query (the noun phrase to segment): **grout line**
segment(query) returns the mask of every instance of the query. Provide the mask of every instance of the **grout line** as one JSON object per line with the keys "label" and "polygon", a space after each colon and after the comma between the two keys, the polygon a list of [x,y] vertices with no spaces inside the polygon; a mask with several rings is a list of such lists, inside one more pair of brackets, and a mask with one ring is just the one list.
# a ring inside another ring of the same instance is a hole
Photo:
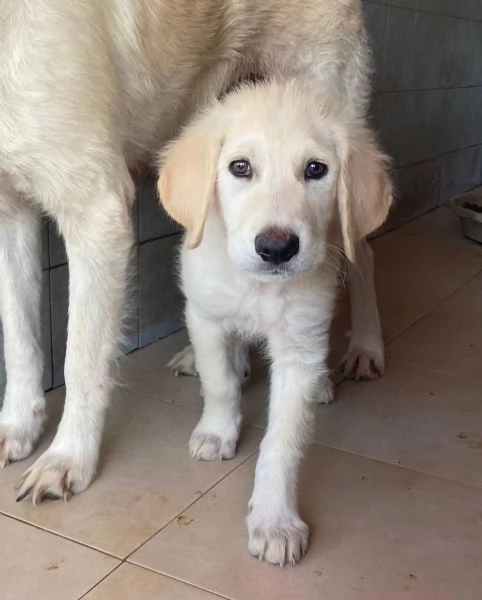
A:
{"label": "grout line", "polygon": [[394,468],[401,469],[427,477],[433,478],[444,482],[448,482],[455,485],[482,492],[482,488],[478,486],[469,483],[458,481],[436,474],[424,471],[408,466],[391,462],[386,460],[363,453],[333,445],[316,441],[311,444],[319,447],[348,455],[357,457]]}
{"label": "grout line", "polygon": [[78,598],[78,600],[82,600],[84,598],[104,581],[109,577],[125,563],[121,562],[99,580],[83,594]]}
{"label": "grout line", "polygon": [[467,380],[471,381],[475,384],[480,385],[480,378],[473,376],[469,376],[453,373],[454,372],[443,371],[414,364],[409,363],[399,359],[395,359],[390,361],[391,365],[396,365],[402,367],[436,375],[442,375],[446,377],[451,378],[458,380]]}
{"label": "grout line", "polygon": [[437,309],[444,304],[456,294],[464,287],[470,283],[480,275],[482,271],[482,267],[477,270],[475,274],[470,277],[463,283],[454,290],[447,296],[426,312],[414,321],[414,322],[401,332],[396,335],[389,341],[385,345],[386,349],[391,345],[403,335],[413,329],[417,325],[424,319]]}
{"label": "grout line", "polygon": [[428,10],[419,9],[418,2],[416,7],[399,6],[377,0],[365,0],[367,3],[383,7],[389,7],[407,11],[415,12],[437,16],[445,17],[455,19],[472,23],[481,23],[482,19],[474,17],[468,17],[457,15],[450,14],[443,12],[436,12]]}
{"label": "grout line", "polygon": [[[400,170],[411,167],[420,165],[424,163],[428,163],[451,155],[470,150],[482,147],[482,143],[479,142],[475,144],[455,149],[414,162],[405,163],[400,165],[393,166],[391,170],[392,172],[395,171]],[[402,228],[404,223],[400,225],[394,227]],[[476,187],[480,184],[474,183],[474,187]]]}
{"label": "grout line", "polygon": [[144,565],[140,565],[137,563],[129,562],[125,561],[124,564],[147,571],[161,577],[165,577],[171,580],[197,590],[201,590],[214,596],[217,598],[221,598],[224,600],[232,600],[230,597],[222,595],[205,588],[192,583],[183,579],[180,579],[172,575],[170,575],[164,572],[158,571],[155,569]]}
{"label": "grout line", "polygon": [[165,234],[160,235],[156,237],[148,238],[141,240],[140,239],[137,243],[138,247],[140,247],[146,244],[157,241],[166,239],[171,238],[175,236],[179,236],[183,233],[182,230],[177,230],[179,231],[172,232]]}
{"label": "grout line", "polygon": [[175,522],[176,519],[202,498],[206,496],[208,493],[241,467],[255,455],[258,451],[258,448],[252,452],[242,461],[235,467],[203,492],[199,497],[195,498],[192,502],[187,505],[170,520],[135,548],[125,557],[124,562],[129,560],[130,557],[138,551],[169,525]]}
{"label": "grout line", "polygon": [[[482,88],[482,84],[473,84],[469,85],[464,85],[448,87],[415,88],[395,89],[378,90],[373,93],[373,96],[381,96],[383,95],[411,93],[424,93],[442,91],[453,91],[469,89],[478,89]],[[388,8],[394,8],[393,6]]]}
{"label": "grout line", "polygon": [[85,542],[80,541],[69,536],[47,528],[39,524],[28,521],[14,515],[4,512],[0,509],[0,516],[2,516],[15,521],[19,523],[36,529],[75,544],[119,561],[123,560],[122,558],[104,550],[99,549]]}

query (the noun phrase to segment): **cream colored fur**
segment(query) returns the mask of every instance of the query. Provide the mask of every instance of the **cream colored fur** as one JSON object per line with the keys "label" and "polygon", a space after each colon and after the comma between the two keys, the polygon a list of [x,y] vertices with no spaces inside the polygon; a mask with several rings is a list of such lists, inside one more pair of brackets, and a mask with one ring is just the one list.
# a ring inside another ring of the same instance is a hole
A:
{"label": "cream colored fur", "polygon": [[[30,495],[35,503],[46,496],[67,497],[88,487],[95,474],[105,413],[112,385],[112,364],[117,348],[124,282],[132,239],[130,210],[135,190],[128,169],[150,159],[192,113],[246,74],[300,76],[363,119],[368,97],[368,56],[359,0],[177,0],[173,3],[162,0],[0,0],[0,298],[8,382],[0,422],[0,465],[28,457],[41,435],[45,406],[41,385],[42,361],[39,320],[41,285],[39,257],[39,215],[46,212],[54,219],[65,240],[70,271],[68,341],[65,367],[66,401],[64,415],[52,444],[19,480],[18,498]],[[373,359],[382,362],[383,349],[378,330],[368,328],[367,338],[352,339],[352,350],[362,354],[375,348]],[[373,302],[362,309],[364,322],[377,323],[377,307]]]}
{"label": "cream colored fur", "polygon": [[[328,95],[312,91],[294,80],[284,84],[268,83],[241,87],[190,124],[166,153],[159,180],[160,195],[167,212],[189,229],[181,253],[181,280],[186,299],[186,319],[203,390],[204,412],[189,441],[191,456],[204,460],[231,459],[235,454],[241,424],[240,397],[245,368],[238,349],[249,340],[265,339],[271,362],[271,387],[268,429],[261,446],[248,518],[249,552],[274,564],[296,563],[308,546],[308,528],[299,515],[297,507],[298,466],[312,425],[314,402],[331,402],[333,394],[326,363],[329,346],[329,332],[336,293],[341,241],[348,252],[358,240],[350,235],[366,235],[383,223],[391,201],[391,185],[386,170],[386,160],[362,122]],[[278,231],[291,231],[299,237],[299,252],[282,264],[267,263],[255,250],[256,236],[273,227]],[[315,158],[327,166],[327,174],[318,180],[304,178],[305,165]],[[251,177],[235,177],[229,170],[231,161],[248,160],[252,169]]]}

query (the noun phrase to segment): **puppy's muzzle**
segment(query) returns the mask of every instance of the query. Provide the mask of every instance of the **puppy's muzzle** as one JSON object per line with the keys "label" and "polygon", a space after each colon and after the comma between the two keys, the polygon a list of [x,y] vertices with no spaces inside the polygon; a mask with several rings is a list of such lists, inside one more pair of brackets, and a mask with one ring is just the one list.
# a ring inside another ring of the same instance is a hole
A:
{"label": "puppy's muzzle", "polygon": [[298,236],[289,230],[272,227],[266,229],[256,236],[255,241],[255,251],[261,258],[265,262],[275,265],[277,265],[289,262],[299,251],[299,240]]}

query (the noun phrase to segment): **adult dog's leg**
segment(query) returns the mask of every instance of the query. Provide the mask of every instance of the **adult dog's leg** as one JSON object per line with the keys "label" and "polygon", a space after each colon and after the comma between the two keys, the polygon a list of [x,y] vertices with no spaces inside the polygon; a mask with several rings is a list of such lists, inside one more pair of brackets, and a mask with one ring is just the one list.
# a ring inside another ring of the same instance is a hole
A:
{"label": "adult dog's leg", "polygon": [[29,456],[42,431],[45,414],[45,402],[42,385],[43,359],[41,342],[40,309],[42,282],[40,236],[40,219],[36,211],[16,197],[12,190],[0,182],[0,306],[3,329],[7,382],[3,406],[0,416],[0,467]]}
{"label": "adult dog's leg", "polygon": [[255,477],[255,484],[249,507],[247,522],[249,538],[248,548],[251,554],[274,564],[296,563],[307,550],[309,533],[308,527],[299,516],[297,502],[297,490],[299,467],[314,418],[313,410],[318,398],[319,390],[327,387],[326,381],[325,356],[328,345],[327,338],[320,344],[320,338],[309,333],[299,337],[312,345],[301,348],[285,337],[284,332],[280,332],[269,340],[273,359],[268,430],[262,442]]}
{"label": "adult dog's leg", "polygon": [[356,263],[349,265],[348,280],[351,310],[351,337],[348,350],[343,360],[343,368],[346,376],[356,379],[375,379],[381,377],[384,372],[384,346],[377,303],[374,276],[374,266],[373,253],[367,241],[364,239],[356,244]]}
{"label": "adult dog's leg", "polygon": [[222,325],[211,321],[207,322],[194,310],[188,306],[187,319],[190,336],[196,357],[196,364],[200,376],[204,403],[204,408],[202,416],[192,433],[189,444],[191,455],[195,458],[203,460],[232,459],[235,455],[241,422],[240,405],[241,381],[234,369],[231,342]]}
{"label": "adult dog's leg", "polygon": [[80,203],[69,202],[56,217],[65,240],[70,270],[69,311],[67,350],[65,365],[66,399],[63,416],[51,446],[22,477],[19,483],[19,500],[31,494],[34,504],[44,497],[67,497],[72,493],[81,492],[89,485],[95,474],[101,440],[104,417],[112,384],[112,363],[117,349],[123,294],[132,235],[129,203],[133,195],[133,187],[126,168],[122,174],[124,184],[109,185],[106,181],[95,187],[103,192],[101,199],[82,198]]}

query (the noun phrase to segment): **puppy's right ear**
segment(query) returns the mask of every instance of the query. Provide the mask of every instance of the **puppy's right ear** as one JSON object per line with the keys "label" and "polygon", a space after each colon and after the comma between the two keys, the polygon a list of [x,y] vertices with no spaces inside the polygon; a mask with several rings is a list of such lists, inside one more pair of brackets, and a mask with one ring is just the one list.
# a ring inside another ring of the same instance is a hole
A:
{"label": "puppy's right ear", "polygon": [[179,138],[170,145],[163,156],[157,187],[161,202],[168,214],[176,221],[186,228],[188,235],[188,248],[193,249],[201,243],[206,218],[209,208],[215,199],[216,176],[217,164],[222,143],[222,135],[219,128],[207,117],[202,117],[183,131]]}

